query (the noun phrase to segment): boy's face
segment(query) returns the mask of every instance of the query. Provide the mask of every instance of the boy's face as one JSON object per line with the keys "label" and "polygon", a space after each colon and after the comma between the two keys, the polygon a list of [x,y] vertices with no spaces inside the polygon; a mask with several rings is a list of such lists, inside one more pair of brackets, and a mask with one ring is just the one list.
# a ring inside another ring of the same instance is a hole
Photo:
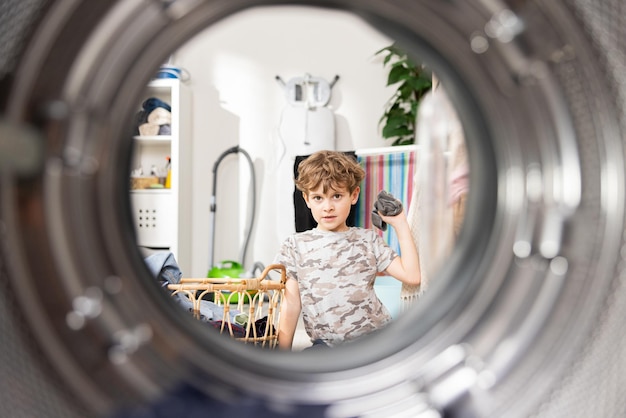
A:
{"label": "boy's face", "polygon": [[309,191],[308,195],[303,193],[304,198],[307,205],[311,211],[313,217],[318,224],[317,229],[325,231],[340,232],[348,229],[346,222],[350,212],[351,206],[357,202],[360,189],[357,187],[351,194],[347,188],[343,187],[338,190],[329,189],[325,194],[323,188],[321,184],[318,189]]}

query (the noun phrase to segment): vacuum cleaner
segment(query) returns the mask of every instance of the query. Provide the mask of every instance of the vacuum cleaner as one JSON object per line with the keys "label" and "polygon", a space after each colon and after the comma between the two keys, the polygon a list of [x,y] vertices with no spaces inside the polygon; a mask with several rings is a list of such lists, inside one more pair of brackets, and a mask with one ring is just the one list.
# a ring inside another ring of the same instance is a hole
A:
{"label": "vacuum cleaner", "polygon": [[[238,278],[253,277],[257,270],[263,271],[265,267],[262,263],[256,261],[250,271],[246,271],[244,267],[247,250],[253,229],[256,207],[256,179],[254,167],[252,160],[248,152],[238,146],[234,146],[223,152],[218,158],[214,164],[212,169],[213,175],[212,194],[210,200],[211,231],[210,244],[209,270],[207,276],[210,278]],[[216,205],[217,176],[219,166],[227,155],[239,153],[244,155],[249,164],[252,182],[252,206],[245,241],[242,250],[240,261],[228,260],[223,261],[216,265],[214,261],[215,235]],[[238,295],[234,295],[229,299],[233,302],[238,302]]]}

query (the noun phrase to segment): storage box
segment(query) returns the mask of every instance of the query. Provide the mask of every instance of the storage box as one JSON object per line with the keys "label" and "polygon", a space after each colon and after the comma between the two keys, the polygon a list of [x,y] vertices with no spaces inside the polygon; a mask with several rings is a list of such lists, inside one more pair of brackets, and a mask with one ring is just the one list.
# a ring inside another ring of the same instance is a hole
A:
{"label": "storage box", "polygon": [[149,189],[152,185],[159,184],[159,177],[130,177],[130,190],[144,189]]}
{"label": "storage box", "polygon": [[171,194],[161,190],[147,190],[145,191],[136,191],[131,193],[131,201],[137,235],[138,245],[147,247],[158,248],[171,248],[177,239],[176,232],[176,225],[178,220],[174,213],[174,206]]}

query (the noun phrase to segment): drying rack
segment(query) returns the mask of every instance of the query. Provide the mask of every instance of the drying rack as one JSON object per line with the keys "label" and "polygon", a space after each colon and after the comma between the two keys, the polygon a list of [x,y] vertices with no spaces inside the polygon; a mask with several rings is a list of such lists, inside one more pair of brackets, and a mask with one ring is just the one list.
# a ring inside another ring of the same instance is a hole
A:
{"label": "drying rack", "polygon": [[[220,333],[228,332],[231,337],[239,341],[271,348],[276,348],[278,341],[280,306],[284,293],[286,278],[286,271],[285,266],[278,264],[273,264],[266,267],[258,278],[182,278],[178,284],[169,284],[168,289],[172,292],[172,296],[180,293],[185,295],[192,303],[194,316],[200,319],[200,304],[204,297],[212,294],[214,303],[223,307],[223,315],[218,324]],[[247,315],[247,322],[245,326],[245,335],[236,337],[234,330],[234,325],[230,318],[231,304],[235,304],[238,311]],[[267,320],[263,332],[259,331],[255,325],[258,320]],[[273,280],[268,276],[271,271],[280,271],[280,280]]]}

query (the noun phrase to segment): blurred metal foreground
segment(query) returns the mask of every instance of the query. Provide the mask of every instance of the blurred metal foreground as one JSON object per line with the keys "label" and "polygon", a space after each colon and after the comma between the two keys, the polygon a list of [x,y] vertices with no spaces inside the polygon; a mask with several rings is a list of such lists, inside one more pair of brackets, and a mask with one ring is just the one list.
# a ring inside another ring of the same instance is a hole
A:
{"label": "blurred metal foreground", "polygon": [[[625,332],[620,323],[626,314],[622,251],[624,240],[625,21],[626,7],[620,0],[542,1],[329,0],[284,2],[231,0],[195,1],[3,1],[0,7],[0,324],[0,416],[107,416],[140,405],[179,408],[176,395],[193,397],[195,412],[206,410],[217,416],[253,411],[271,416],[577,417],[626,415]],[[267,353],[204,333],[150,284],[150,278],[134,244],[123,167],[130,159],[129,116],[145,82],[171,51],[212,23],[251,6],[297,4],[351,10],[432,64],[461,114],[469,143],[472,191],[459,247],[424,301],[387,329],[355,346],[337,349],[322,358],[318,353]]]}

